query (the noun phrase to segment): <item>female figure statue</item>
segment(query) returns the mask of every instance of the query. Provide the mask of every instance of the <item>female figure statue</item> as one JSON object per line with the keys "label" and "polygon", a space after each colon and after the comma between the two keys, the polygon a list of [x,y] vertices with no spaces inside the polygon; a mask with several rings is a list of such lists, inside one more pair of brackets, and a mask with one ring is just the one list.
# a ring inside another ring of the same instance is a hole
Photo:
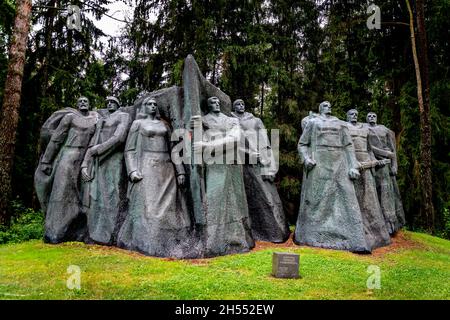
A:
{"label": "female figure statue", "polygon": [[128,214],[122,226],[118,236],[118,246],[137,251],[153,256],[183,258],[197,257],[196,248],[190,236],[191,226],[190,218],[182,195],[176,184],[184,186],[185,178],[185,172],[182,164],[174,166],[171,161],[170,150],[170,141],[171,131],[169,127],[160,117],[156,100],[150,97],[143,100],[141,113],[137,116],[142,118],[134,121],[129,132],[125,148],[125,160],[129,179],[128,194],[129,203]]}

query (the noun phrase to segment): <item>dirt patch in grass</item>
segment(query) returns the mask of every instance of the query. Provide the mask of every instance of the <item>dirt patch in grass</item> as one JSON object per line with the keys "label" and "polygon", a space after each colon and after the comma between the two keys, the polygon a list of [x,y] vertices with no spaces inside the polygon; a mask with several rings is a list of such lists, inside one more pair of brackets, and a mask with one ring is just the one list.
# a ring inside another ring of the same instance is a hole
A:
{"label": "dirt patch in grass", "polygon": [[252,250],[256,251],[268,249],[274,249],[281,248],[279,249],[289,248],[293,248],[297,249],[303,246],[300,246],[296,245],[293,241],[293,234],[292,232],[289,238],[286,242],[282,243],[274,243],[262,241],[256,241],[255,248]]}
{"label": "dirt patch in grass", "polygon": [[[382,256],[388,253],[395,252],[400,250],[411,249],[422,249],[426,247],[424,245],[411,239],[405,232],[399,231],[391,238],[392,243],[389,246],[378,248],[372,251],[372,256],[377,257]],[[284,249],[289,248],[296,249],[310,246],[303,246],[296,245],[293,241],[293,232],[290,236],[286,242],[278,244],[267,242],[261,241],[257,241],[254,250],[256,251],[268,249]]]}
{"label": "dirt patch in grass", "polygon": [[[409,235],[401,231],[399,231],[391,238],[392,242],[389,246],[375,249],[371,255],[374,257],[380,257],[386,254],[399,251],[399,250],[412,249],[421,249],[425,248],[425,245],[419,242],[413,241]],[[256,241],[254,249],[249,252],[269,249],[273,250],[282,249],[296,249],[309,247],[310,248],[315,248],[303,245],[296,245],[293,241],[293,234],[292,232],[289,238],[285,243],[274,243],[262,241]],[[180,259],[151,257],[138,252],[131,251],[111,246],[105,246],[94,244],[89,244],[88,248],[102,251],[106,253],[119,253],[136,258],[155,258],[170,261],[177,261]],[[207,265],[211,262],[209,258],[201,258],[199,259],[184,259],[183,261],[193,265]],[[325,248],[316,248],[320,250]]]}
{"label": "dirt patch in grass", "polygon": [[426,248],[424,244],[412,240],[410,236],[399,230],[391,239],[392,243],[388,246],[375,249],[372,253],[373,256],[376,257],[382,256],[388,253],[396,252],[400,250],[411,249],[422,249]]}

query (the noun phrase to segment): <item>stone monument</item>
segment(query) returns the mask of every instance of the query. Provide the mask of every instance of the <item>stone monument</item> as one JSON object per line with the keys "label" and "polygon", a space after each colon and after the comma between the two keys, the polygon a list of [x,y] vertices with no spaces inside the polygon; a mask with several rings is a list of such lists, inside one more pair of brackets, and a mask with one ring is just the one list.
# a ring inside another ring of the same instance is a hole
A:
{"label": "stone monument", "polygon": [[185,172],[183,164],[175,165],[171,162],[170,152],[171,148],[171,130],[167,123],[161,120],[155,98],[148,98],[144,99],[138,118],[134,121],[129,132],[125,149],[125,157],[127,172],[130,182],[128,189],[129,204],[128,209],[128,214],[123,224],[118,237],[118,246],[154,256],[183,258],[198,257],[198,249],[191,236],[191,222],[183,194],[179,189],[185,184]]}
{"label": "stone monument", "polygon": [[384,217],[390,234],[397,232],[405,223],[405,216],[398,187],[396,177],[398,168],[397,161],[395,138],[394,132],[382,125],[377,124],[377,115],[373,112],[369,112],[367,116],[367,124],[369,131],[369,141],[375,157],[380,160],[390,160],[390,164],[380,168],[375,171],[375,177],[378,195]]}
{"label": "stone monument", "polygon": [[352,109],[347,112],[348,129],[353,142],[357,161],[360,163],[360,176],[354,182],[356,194],[361,212],[364,225],[365,234],[369,247],[373,249],[384,246],[389,245],[391,241],[386,226],[377,195],[374,173],[376,169],[390,163],[390,160],[377,160],[374,155],[369,142],[369,129],[362,123],[358,123],[358,110]]}
{"label": "stone monument", "polygon": [[306,122],[305,128],[298,143],[298,151],[304,167],[304,177],[299,211],[294,238],[295,243],[327,248],[347,250],[355,252],[368,252],[372,249],[368,244],[364,230],[364,226],[353,182],[360,176],[358,163],[356,159],[352,140],[346,123],[331,115],[331,104],[325,100],[319,107],[320,115],[310,117]]}
{"label": "stone monument", "polygon": [[95,133],[91,140],[83,162],[81,166],[81,176],[86,185],[83,204],[86,209],[89,238],[95,242],[102,244],[114,244],[117,238],[117,234],[124,215],[126,211],[126,195],[127,181],[124,169],[125,169],[123,152],[130,124],[130,118],[129,114],[120,110],[120,103],[116,97],[107,97],[107,109],[99,111],[100,117],[97,123]]}
{"label": "stone monument", "polygon": [[[117,98],[107,97],[107,110],[89,111],[89,100],[83,97],[78,100],[78,109],[68,108],[55,112],[46,122],[41,131],[41,148],[44,152],[35,174],[35,188],[43,209],[46,214],[45,241],[55,243],[74,240],[113,245],[155,256],[182,258],[200,258],[249,251],[254,245],[243,179],[242,167],[239,163],[223,164],[188,161],[175,163],[172,159],[181,144],[182,158],[189,161],[195,148],[200,149],[217,146],[220,140],[210,140],[218,132],[225,135],[222,144],[241,140],[238,120],[231,117],[231,99],[203,77],[193,57],[189,55],[185,60],[182,87],[175,86],[144,94],[131,106],[120,108]],[[197,125],[205,134],[195,134],[192,123]],[[172,138],[172,132],[183,129],[185,133]]]}
{"label": "stone monument", "polygon": [[[245,101],[235,100],[232,113],[230,97],[205,79],[193,57],[189,55],[185,60],[182,85],[144,93],[130,106],[121,108],[118,98],[107,97],[106,109],[91,112],[88,98],[80,97],[77,102],[78,109],[66,108],[52,114],[42,127],[40,145],[42,153],[35,175],[36,192],[45,215],[45,241],[51,243],[74,241],[112,245],[154,256],[177,258],[199,258],[246,252],[253,248],[256,240],[283,242],[289,237],[289,230],[278,193],[273,182],[277,170],[270,143],[261,119],[245,111]],[[325,101],[319,105],[319,114],[311,114],[302,120],[303,131],[298,144],[298,151],[304,167],[300,206],[294,238],[295,243],[364,253],[389,243],[388,233],[395,233],[404,223],[404,214],[395,177],[397,170],[396,152],[392,131],[376,123],[376,114],[368,113],[368,126],[357,123],[357,110],[348,111],[348,123],[331,116],[331,104]],[[276,263],[277,271],[286,271],[299,260],[280,256]]]}
{"label": "stone monument", "polygon": [[246,156],[244,168],[244,180],[251,223],[253,236],[257,240],[267,241],[277,243],[285,242],[288,238],[290,233],[288,225],[277,189],[273,182],[277,171],[275,161],[267,134],[263,122],[252,114],[245,111],[245,104],[243,100],[239,99],[233,102],[233,109],[232,116],[239,120],[240,125],[246,139],[246,147],[254,154],[260,155],[256,160]]}
{"label": "stone monument", "polygon": [[204,117],[191,120],[193,128],[200,127],[196,122],[201,121],[204,132],[202,141],[194,141],[194,150],[204,151],[207,147],[214,153],[212,161],[204,166],[204,177],[205,193],[203,197],[207,208],[205,219],[205,227],[201,230],[205,248],[205,255],[210,256],[227,254],[247,251],[254,247],[254,240],[252,236],[243,176],[243,170],[242,165],[235,163],[227,163],[226,154],[222,153],[224,148],[237,148],[239,144],[241,131],[239,127],[239,121],[222,113],[220,107],[220,100],[214,96],[207,99],[209,111]]}
{"label": "stone monument", "polygon": [[41,150],[45,150],[41,157],[35,175],[36,192],[45,213],[45,241],[51,243],[59,243],[65,241],[84,241],[86,236],[86,217],[82,209],[83,192],[80,177],[81,165],[91,138],[94,133],[99,116],[96,112],[89,111],[90,107],[89,100],[85,97],[80,97],[77,102],[78,109],[69,108],[56,112],[44,123],[41,133]]}

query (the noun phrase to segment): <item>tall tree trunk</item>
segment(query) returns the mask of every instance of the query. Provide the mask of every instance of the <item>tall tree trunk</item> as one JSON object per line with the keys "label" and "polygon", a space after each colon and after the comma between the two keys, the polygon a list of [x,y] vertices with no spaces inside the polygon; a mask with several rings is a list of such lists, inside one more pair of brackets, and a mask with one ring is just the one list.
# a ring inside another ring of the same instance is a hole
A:
{"label": "tall tree trunk", "polygon": [[430,100],[429,73],[428,48],[425,21],[425,11],[424,0],[416,0],[417,27],[419,55],[418,57],[420,62],[422,80],[423,94],[423,109],[420,113],[421,128],[422,126],[421,137],[422,144],[421,151],[421,167],[423,182],[423,189],[424,196],[423,211],[427,219],[428,229],[433,232],[435,228],[435,215],[433,203],[432,184],[432,142],[431,123]]}
{"label": "tall tree trunk", "polygon": [[423,219],[429,232],[433,232],[435,224],[434,213],[434,209],[432,199],[432,182],[431,131],[430,106],[429,93],[429,73],[428,66],[427,43],[424,14],[424,4],[423,0],[416,0],[417,27],[420,55],[417,50],[414,26],[414,16],[410,4],[408,0],[406,2],[410,18],[410,28],[412,48],[417,84],[417,93],[419,106],[420,122],[420,176],[422,196],[421,213]]}
{"label": "tall tree trunk", "polygon": [[19,112],[25,56],[28,35],[29,31],[32,5],[31,0],[17,0],[16,5],[16,15],[15,22],[9,54],[9,64],[4,93],[2,115],[0,123],[0,224],[8,224],[10,217],[9,205],[11,196],[11,185],[13,161],[15,152],[16,134],[19,117]]}

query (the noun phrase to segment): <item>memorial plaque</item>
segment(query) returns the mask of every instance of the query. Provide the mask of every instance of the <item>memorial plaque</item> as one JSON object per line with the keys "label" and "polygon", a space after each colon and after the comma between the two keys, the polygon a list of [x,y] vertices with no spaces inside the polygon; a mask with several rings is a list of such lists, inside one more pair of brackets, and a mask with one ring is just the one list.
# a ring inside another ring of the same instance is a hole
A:
{"label": "memorial plaque", "polygon": [[299,273],[299,256],[298,254],[278,252],[273,253],[272,267],[273,267],[272,271],[272,275],[277,278],[300,278]]}

